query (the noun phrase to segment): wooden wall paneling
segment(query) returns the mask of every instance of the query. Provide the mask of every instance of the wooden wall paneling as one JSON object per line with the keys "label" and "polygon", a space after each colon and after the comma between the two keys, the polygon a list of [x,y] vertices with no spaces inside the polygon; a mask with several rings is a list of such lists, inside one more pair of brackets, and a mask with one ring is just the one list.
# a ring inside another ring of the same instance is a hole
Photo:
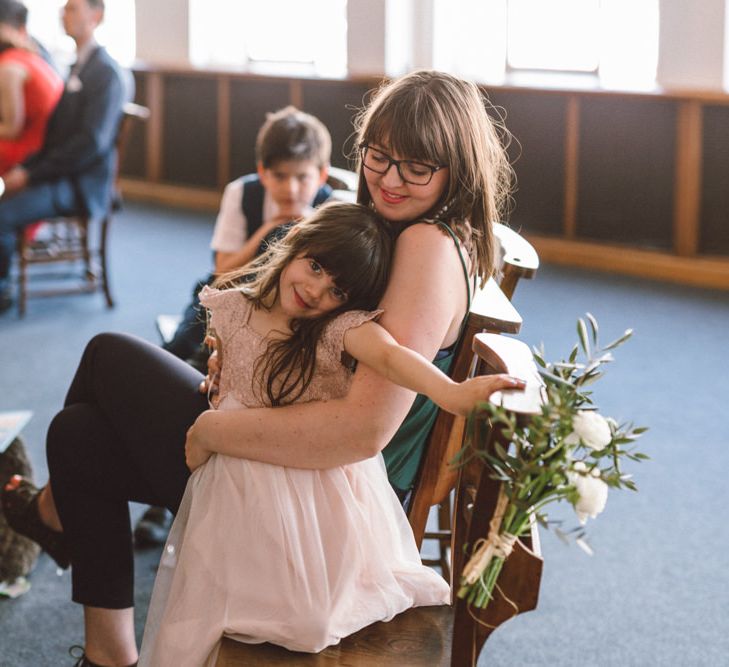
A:
{"label": "wooden wall paneling", "polygon": [[230,132],[229,136],[230,158],[230,169],[227,181],[232,180],[242,175],[254,172],[256,167],[255,152],[255,141],[259,129],[265,120],[266,114],[280,109],[291,103],[289,80],[282,78],[278,80],[254,79],[230,79]]}
{"label": "wooden wall paneling", "polygon": [[[120,174],[126,177],[145,178],[146,174],[147,123],[134,123],[131,132],[127,145],[123,162],[119,166]],[[134,101],[139,104],[148,106],[146,91],[146,78],[144,74],[135,72],[133,76],[135,89]]]}
{"label": "wooden wall paneling", "polygon": [[702,175],[700,198],[700,215],[701,225],[699,237],[699,252],[708,255],[729,255],[729,106],[708,105],[703,108]]}
{"label": "wooden wall paneling", "polygon": [[230,78],[222,75],[217,77],[217,137],[218,141],[217,146],[218,155],[217,174],[217,183],[219,188],[222,189],[230,179],[230,114],[231,110],[230,97]]}
{"label": "wooden wall paneling", "polygon": [[577,231],[577,214],[579,174],[579,158],[580,98],[576,95],[572,95],[567,99],[566,112],[565,148],[564,213],[564,237],[570,239],[575,238]]}
{"label": "wooden wall paneling", "polygon": [[289,81],[289,91],[290,103],[297,108],[302,109],[303,105],[303,89],[301,80],[293,79]]}
{"label": "wooden wall paneling", "polygon": [[488,95],[495,107],[503,109],[505,125],[514,137],[508,150],[516,175],[515,205],[509,225],[524,232],[562,236],[565,211],[564,193],[566,128],[565,95],[532,92],[488,90]]}
{"label": "wooden wall paneling", "polygon": [[674,197],[674,252],[681,256],[692,256],[697,253],[699,240],[699,195],[701,187],[702,111],[700,103],[694,100],[679,102],[676,135],[676,175]]}
{"label": "wooden wall paneling", "polygon": [[146,75],[146,99],[147,105],[150,109],[150,117],[147,122],[146,163],[146,171],[147,179],[153,182],[157,182],[161,179],[162,171],[162,149],[164,118],[164,101],[162,75],[157,72],[151,72]]}
{"label": "wooden wall paneling", "polygon": [[162,139],[162,179],[171,183],[207,187],[216,187],[218,183],[218,115],[217,108],[218,94],[216,77],[208,77],[168,74],[163,79],[164,102],[162,112],[164,131]]}
{"label": "wooden wall paneling", "polygon": [[673,194],[675,171],[677,102],[673,100],[632,98],[628,96],[586,96],[581,99],[579,154],[580,165],[577,213],[577,233],[580,238],[668,250],[673,248],[674,199]]}
{"label": "wooden wall paneling", "polygon": [[333,166],[348,169],[353,168],[349,156],[354,148],[354,134],[353,119],[369,98],[368,93],[374,89],[376,83],[368,83],[307,80],[302,83],[303,100],[302,109],[318,117],[328,128],[332,137],[332,153],[331,162]]}
{"label": "wooden wall paneling", "polygon": [[729,259],[723,258],[695,256],[691,257],[680,257],[670,253],[651,250],[638,249],[629,245],[618,245],[604,242],[580,241],[568,241],[552,237],[529,235],[528,239],[538,253],[541,262],[584,268],[589,271],[601,271],[635,276],[700,287],[729,290]]}

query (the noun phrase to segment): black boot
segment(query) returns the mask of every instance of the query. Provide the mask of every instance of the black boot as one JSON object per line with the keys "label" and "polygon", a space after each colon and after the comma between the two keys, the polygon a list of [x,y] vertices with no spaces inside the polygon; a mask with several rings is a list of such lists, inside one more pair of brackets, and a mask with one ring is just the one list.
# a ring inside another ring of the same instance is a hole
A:
{"label": "black boot", "polygon": [[[75,663],[73,667],[105,667],[89,660],[86,656],[83,647],[75,645],[69,648],[69,655],[74,658],[78,658],[77,662]],[[138,663],[136,662],[127,667],[136,667]]]}
{"label": "black boot", "polygon": [[136,525],[134,531],[134,541],[136,547],[143,548],[161,546],[165,544],[171,524],[171,515],[164,507],[149,507]]}
{"label": "black boot", "polygon": [[40,490],[28,480],[16,475],[2,491],[2,506],[8,524],[16,532],[34,541],[53,558],[60,568],[67,569],[71,563],[64,534],[47,527],[41,520],[38,508],[38,502]]}

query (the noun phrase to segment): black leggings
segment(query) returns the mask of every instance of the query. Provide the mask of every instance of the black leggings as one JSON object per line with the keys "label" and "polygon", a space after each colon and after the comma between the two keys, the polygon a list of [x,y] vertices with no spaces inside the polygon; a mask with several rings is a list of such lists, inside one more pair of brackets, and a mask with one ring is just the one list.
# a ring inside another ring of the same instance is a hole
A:
{"label": "black leggings", "polygon": [[64,409],[52,420],[47,437],[47,453],[51,487],[71,552],[73,600],[84,605],[117,609],[133,606],[133,553],[128,501],[136,501],[177,510],[190,474],[185,464],[184,447],[187,430],[208,405],[197,389],[202,377],[197,371],[167,352],[133,336],[118,334],[100,334],[89,342],[67,395]]}

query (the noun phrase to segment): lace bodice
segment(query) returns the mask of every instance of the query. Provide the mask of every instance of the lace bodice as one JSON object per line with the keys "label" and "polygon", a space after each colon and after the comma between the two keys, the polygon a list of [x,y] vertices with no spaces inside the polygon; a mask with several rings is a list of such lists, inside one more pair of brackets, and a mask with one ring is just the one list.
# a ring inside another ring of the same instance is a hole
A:
{"label": "lace bodice", "polygon": [[[250,326],[249,322],[253,306],[240,290],[219,290],[205,286],[200,294],[200,301],[210,311],[211,325],[219,338],[222,351],[222,365],[218,408],[225,409],[243,406],[252,408],[270,405],[265,390],[259,389],[260,381],[255,372],[256,362],[266,350],[268,340]],[[338,316],[327,325],[323,332],[317,347],[315,372],[311,382],[297,402],[338,398],[346,394],[350,386],[352,373],[342,362],[344,332],[379,316],[382,310],[369,312],[365,311],[348,311]]]}

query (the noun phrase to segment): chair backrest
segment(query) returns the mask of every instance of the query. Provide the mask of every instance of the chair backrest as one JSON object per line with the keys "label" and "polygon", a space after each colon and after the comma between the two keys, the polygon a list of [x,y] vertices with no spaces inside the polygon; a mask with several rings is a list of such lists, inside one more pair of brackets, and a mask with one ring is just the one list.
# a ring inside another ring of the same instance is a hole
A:
{"label": "chair backrest", "polygon": [[[418,547],[422,541],[430,507],[443,501],[455,486],[457,473],[449,464],[460,448],[466,420],[440,409],[427,441],[425,451],[408,509],[408,515]],[[478,289],[473,299],[463,334],[455,351],[455,358],[449,376],[458,383],[473,375],[476,369],[471,343],[476,334],[485,331],[494,331],[502,333],[519,333],[523,319],[491,278],[482,289]]]}
{"label": "chair backrest", "polygon": [[[484,642],[495,628],[517,614],[534,609],[537,604],[543,564],[536,524],[532,523],[530,535],[517,541],[511,554],[504,563],[493,598],[485,610],[469,608],[465,601],[455,597],[452,665],[475,665]],[[454,525],[452,549],[454,580],[452,584],[454,592],[458,589],[461,573],[474,544],[488,536],[489,523],[495,511],[500,483],[492,478],[481,457],[470,457],[458,474],[454,512]],[[521,376],[528,383],[524,392],[504,392],[493,395],[491,400],[516,413],[518,417],[525,418],[540,412],[542,403],[541,382],[529,348],[522,342],[508,337],[491,334],[479,334],[474,339],[473,348],[479,358],[482,373],[505,373]],[[495,456],[494,443],[499,442],[506,450],[508,446],[500,429],[489,429],[486,420],[476,420],[475,427],[487,429],[485,441],[488,452]]]}
{"label": "chair backrest", "polygon": [[532,279],[539,268],[539,257],[532,245],[517,232],[501,223],[494,223],[493,228],[494,235],[498,243],[498,254],[500,259],[499,284],[506,296],[511,299],[518,283],[521,278]]}
{"label": "chair backrest", "polygon": [[357,192],[359,177],[357,173],[346,169],[335,167],[329,167],[327,182],[333,190],[344,190]]}
{"label": "chair backrest", "polygon": [[[471,376],[476,370],[476,360],[470,344],[476,334],[485,331],[504,333],[519,333],[522,319],[509,301],[520,278],[532,278],[536,273],[539,263],[538,255],[532,246],[516,232],[505,226],[497,223],[494,227],[494,235],[499,240],[497,276],[502,280],[499,285],[492,279],[474,295],[467,321],[460,343],[455,352],[455,358],[450,375],[453,380],[459,382]],[[418,546],[421,545],[430,508],[443,502],[454,488],[458,474],[449,464],[460,448],[465,424],[465,420],[440,410],[426,444],[426,448],[408,508],[408,516]]]}
{"label": "chair backrest", "polygon": [[350,203],[355,203],[357,199],[358,175],[354,172],[340,168],[330,166],[327,180],[327,184],[331,187],[333,191],[330,200],[339,201]]}
{"label": "chair backrest", "polygon": [[117,184],[119,172],[123,163],[133,127],[137,122],[149,120],[150,115],[150,111],[147,107],[131,102],[124,104],[116,139],[115,146],[117,153],[117,164],[115,178]]}

